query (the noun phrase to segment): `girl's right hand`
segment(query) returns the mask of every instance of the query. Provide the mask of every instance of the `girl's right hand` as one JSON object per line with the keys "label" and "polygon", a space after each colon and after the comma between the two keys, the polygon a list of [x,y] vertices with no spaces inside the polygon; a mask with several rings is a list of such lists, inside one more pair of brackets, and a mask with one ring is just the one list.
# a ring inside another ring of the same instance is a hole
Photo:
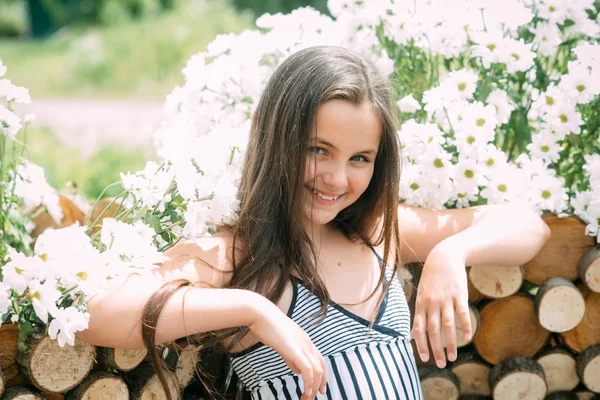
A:
{"label": "girl's right hand", "polygon": [[312,342],[307,333],[285,314],[274,304],[267,299],[263,297],[256,308],[257,312],[248,327],[261,342],[275,350],[294,373],[301,375],[304,382],[304,389],[302,399],[314,399],[318,391],[325,395],[327,382],[327,368],[323,357]]}

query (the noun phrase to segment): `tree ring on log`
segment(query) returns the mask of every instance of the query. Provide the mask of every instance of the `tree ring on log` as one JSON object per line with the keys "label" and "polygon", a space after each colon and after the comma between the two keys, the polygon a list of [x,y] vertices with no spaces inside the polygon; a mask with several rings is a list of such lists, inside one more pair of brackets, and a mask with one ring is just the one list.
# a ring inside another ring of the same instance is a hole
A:
{"label": "tree ring on log", "polygon": [[[166,393],[151,363],[144,362],[135,369],[124,374],[123,377],[129,388],[131,400],[145,400],[166,399]],[[165,370],[167,381],[172,398],[176,399],[179,395],[179,386],[173,373],[168,370]]]}
{"label": "tree ring on log", "polygon": [[600,395],[594,393],[590,391],[578,391],[574,393],[577,395],[578,399],[579,400],[596,400],[600,399]]}
{"label": "tree ring on log", "polygon": [[56,340],[52,340],[49,336],[40,336],[35,333],[27,343],[25,352],[18,352],[17,359],[21,367],[23,374],[27,376],[31,383],[41,390],[54,393],[64,393],[78,385],[88,374],[91,370],[95,359],[95,347],[76,338],[73,346],[66,345],[61,348]]}
{"label": "tree ring on log", "polygon": [[539,289],[535,298],[535,307],[536,313],[542,326],[552,332],[565,332],[574,328],[582,321],[585,314],[585,300],[581,292],[572,282],[560,277],[555,277],[544,283]]}
{"label": "tree ring on log", "polygon": [[560,276],[572,281],[578,279],[578,265],[581,259],[595,244],[595,239],[585,234],[586,223],[576,216],[561,218],[554,214],[549,213],[542,216],[551,231],[551,236],[534,258],[525,264],[525,280],[539,286],[549,279]]}
{"label": "tree ring on log", "polygon": [[532,400],[536,399],[543,400],[547,392],[547,387],[545,379],[544,371],[541,365],[534,360],[523,357],[514,357],[505,360],[493,368],[490,375],[490,384],[493,398],[500,399],[523,399]]}
{"label": "tree ring on log", "polygon": [[148,352],[146,348],[138,349],[120,349],[104,347],[97,347],[98,357],[98,362],[104,365],[126,372],[134,369],[144,360]]}
{"label": "tree ring on log", "polygon": [[491,371],[491,367],[473,351],[469,352],[459,351],[456,361],[452,363],[450,367],[452,372],[459,378],[460,383],[461,395],[474,395],[491,396],[491,391],[489,385],[489,376]]}
{"label": "tree ring on log", "polygon": [[21,386],[13,387],[6,389],[2,396],[2,400],[45,400],[43,396],[35,389],[31,387]]}
{"label": "tree ring on log", "polygon": [[598,343],[589,347],[579,354],[577,361],[577,373],[584,385],[593,392],[600,393],[600,343]]}
{"label": "tree ring on log", "polygon": [[561,391],[572,391],[580,382],[576,369],[576,359],[571,353],[561,348],[555,348],[549,350],[541,355],[537,359],[538,363],[543,367],[545,374],[549,393]]}
{"label": "tree ring on log", "polygon": [[595,344],[600,343],[600,293],[593,292],[583,284],[577,286],[582,293],[585,300],[585,313],[582,321],[573,329],[560,334],[564,345],[578,353]]}
{"label": "tree ring on log", "polygon": [[431,400],[457,400],[460,394],[460,382],[457,376],[453,372],[448,369],[441,369],[434,367],[423,367],[419,369],[420,380],[424,398]]}
{"label": "tree ring on log", "polygon": [[600,245],[597,245],[588,252],[581,260],[578,266],[579,277],[587,286],[592,292],[600,293]]}
{"label": "tree ring on log", "polygon": [[179,351],[179,356],[176,367],[175,373],[180,389],[184,389],[192,380],[196,374],[196,368],[199,358],[199,353],[196,346],[190,344],[182,350]]}
{"label": "tree ring on log", "polygon": [[129,400],[129,391],[127,386],[123,380],[118,376],[104,372],[97,371],[89,374],[80,384],[65,395],[65,400],[86,400],[90,399],[97,400]]}
{"label": "tree ring on log", "polygon": [[472,265],[469,271],[469,278],[474,287],[483,295],[490,298],[503,298],[517,293],[523,282],[524,270],[522,266],[481,265]]}
{"label": "tree ring on log", "polygon": [[534,300],[524,295],[514,295],[509,297],[492,301],[482,308],[480,312],[480,328],[478,334],[474,338],[474,345],[480,356],[486,361],[495,365],[507,358],[517,356],[532,357],[540,351],[548,341],[551,333],[541,326],[534,310]]}

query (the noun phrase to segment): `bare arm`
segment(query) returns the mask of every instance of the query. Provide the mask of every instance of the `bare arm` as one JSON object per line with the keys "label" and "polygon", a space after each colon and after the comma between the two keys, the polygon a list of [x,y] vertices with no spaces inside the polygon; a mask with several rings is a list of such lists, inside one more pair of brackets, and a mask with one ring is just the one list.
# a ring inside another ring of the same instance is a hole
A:
{"label": "bare arm", "polygon": [[227,253],[228,241],[222,238],[212,238],[181,244],[166,252],[167,260],[152,276],[131,275],[114,282],[110,289],[92,298],[88,303],[90,314],[89,328],[78,335],[82,340],[95,345],[120,348],[142,348],[141,325],[144,307],[150,297],[166,283],[174,279],[186,279],[193,283],[212,288],[186,287],[177,290],[167,302],[160,315],[157,328],[157,342],[162,343],[196,333],[250,324],[259,306],[265,307],[266,299],[252,291],[233,289],[222,289],[229,281],[231,269]]}
{"label": "bare arm", "polygon": [[540,217],[526,208],[508,205],[486,206],[436,211],[427,209],[401,205],[398,210],[402,247],[401,259],[405,262],[419,261],[424,263],[433,249],[443,242],[447,248],[462,249],[465,253],[466,265],[483,264],[494,264],[517,265],[526,262],[538,252],[550,235],[549,229]]}

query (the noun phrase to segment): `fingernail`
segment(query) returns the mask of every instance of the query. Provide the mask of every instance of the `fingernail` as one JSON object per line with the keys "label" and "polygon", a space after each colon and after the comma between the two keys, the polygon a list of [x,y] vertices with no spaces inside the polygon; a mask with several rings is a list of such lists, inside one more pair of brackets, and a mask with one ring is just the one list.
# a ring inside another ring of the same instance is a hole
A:
{"label": "fingernail", "polygon": [[448,353],[448,357],[449,361],[453,361],[455,360],[455,356],[454,353]]}
{"label": "fingernail", "polygon": [[429,358],[428,355],[429,354],[423,353],[420,354],[421,359],[423,362],[427,362]]}
{"label": "fingernail", "polygon": [[471,340],[471,336],[472,335],[468,334],[464,336],[465,341],[467,341],[467,342]]}
{"label": "fingernail", "polygon": [[436,363],[439,368],[444,368],[445,366],[445,362],[442,360],[436,360]]}

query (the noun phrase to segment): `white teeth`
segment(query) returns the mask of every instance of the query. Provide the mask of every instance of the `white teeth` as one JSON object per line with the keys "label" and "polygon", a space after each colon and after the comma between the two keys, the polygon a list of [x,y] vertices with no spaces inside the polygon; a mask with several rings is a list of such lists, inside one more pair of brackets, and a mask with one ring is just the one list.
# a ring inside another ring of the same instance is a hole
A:
{"label": "white teeth", "polygon": [[319,197],[326,200],[331,201],[335,200],[340,196],[332,197],[324,195],[317,191],[313,189],[313,193],[317,195]]}

